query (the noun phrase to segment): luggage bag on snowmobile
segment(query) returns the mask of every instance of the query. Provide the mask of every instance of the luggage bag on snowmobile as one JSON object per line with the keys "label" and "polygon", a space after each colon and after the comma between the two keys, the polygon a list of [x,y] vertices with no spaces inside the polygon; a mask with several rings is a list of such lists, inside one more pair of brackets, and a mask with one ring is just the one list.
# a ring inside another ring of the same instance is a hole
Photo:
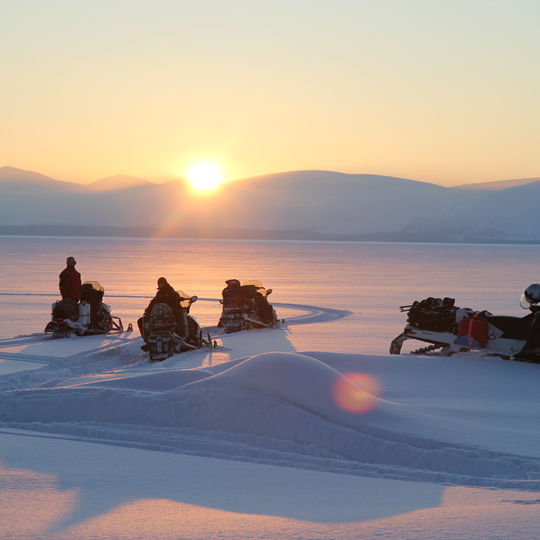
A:
{"label": "luggage bag on snowmobile", "polygon": [[411,306],[401,306],[403,312],[408,307],[407,321],[413,326],[435,331],[451,331],[455,323],[455,313],[457,308],[454,305],[455,301],[452,297],[443,299],[430,297],[421,301],[415,301]]}

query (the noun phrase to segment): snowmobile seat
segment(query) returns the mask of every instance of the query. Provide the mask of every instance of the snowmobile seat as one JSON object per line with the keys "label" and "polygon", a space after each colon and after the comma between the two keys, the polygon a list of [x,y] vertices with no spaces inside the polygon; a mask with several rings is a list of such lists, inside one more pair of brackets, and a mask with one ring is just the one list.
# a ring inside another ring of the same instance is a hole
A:
{"label": "snowmobile seat", "polygon": [[267,324],[271,324],[273,321],[273,309],[264,295],[258,294],[256,298],[256,313],[258,317],[263,323]]}
{"label": "snowmobile seat", "polygon": [[486,317],[489,324],[490,324],[503,331],[503,337],[513,339],[527,339],[532,316],[532,313],[524,317],[504,316],[496,316],[490,315]]}
{"label": "snowmobile seat", "polygon": [[256,298],[258,290],[257,286],[256,286],[252,284],[246,284],[241,286],[241,294],[245,301],[253,300]]}

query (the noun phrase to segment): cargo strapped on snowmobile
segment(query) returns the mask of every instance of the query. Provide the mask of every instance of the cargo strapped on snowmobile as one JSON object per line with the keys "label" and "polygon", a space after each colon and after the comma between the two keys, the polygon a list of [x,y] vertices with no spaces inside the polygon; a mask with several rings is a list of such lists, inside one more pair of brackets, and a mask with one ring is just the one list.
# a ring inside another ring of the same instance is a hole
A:
{"label": "cargo strapped on snowmobile", "polygon": [[455,313],[456,315],[455,299],[446,297],[442,299],[438,298],[429,297],[420,301],[416,301],[411,305],[399,307],[402,312],[407,311],[408,315],[407,319],[409,324],[415,327],[433,331],[445,332],[452,331],[456,323]]}
{"label": "cargo strapped on snowmobile", "polygon": [[481,348],[486,347],[489,338],[488,331],[488,323],[486,317],[485,312],[476,312],[468,317],[461,320],[458,327],[457,338],[455,342],[457,344],[465,345],[470,348]]}

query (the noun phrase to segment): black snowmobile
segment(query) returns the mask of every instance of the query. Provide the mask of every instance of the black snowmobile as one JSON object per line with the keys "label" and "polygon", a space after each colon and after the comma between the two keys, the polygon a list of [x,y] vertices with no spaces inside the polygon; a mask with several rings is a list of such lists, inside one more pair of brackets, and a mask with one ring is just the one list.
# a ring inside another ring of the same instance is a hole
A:
{"label": "black snowmobile", "polygon": [[225,301],[221,301],[223,306],[221,315],[218,326],[224,329],[225,333],[230,333],[242,330],[254,328],[270,328],[275,327],[278,323],[276,311],[268,301],[268,296],[272,293],[272,289],[266,289],[259,280],[250,280],[245,282],[240,286],[239,291],[241,298],[239,303],[229,304]]}
{"label": "black snowmobile", "polygon": [[177,290],[181,298],[180,307],[180,316],[185,317],[185,324],[187,328],[187,336],[182,337],[179,322],[175,316],[171,307],[165,303],[158,303],[152,306],[150,313],[146,314],[138,320],[138,325],[145,344],[142,349],[149,352],[150,361],[162,361],[175,354],[199,348],[208,344],[212,345],[212,340],[204,340],[199,323],[189,312],[191,305],[199,298],[195,296],[188,297],[183,291]]}
{"label": "black snowmobile", "polygon": [[403,343],[410,338],[429,344],[410,353],[415,354],[424,354],[436,351],[440,354],[446,355],[478,349],[487,355],[495,355],[505,358],[540,363],[540,284],[531,284],[523,293],[520,302],[521,307],[530,311],[525,317],[494,315],[486,311],[476,311],[472,309],[455,307],[454,298],[429,298],[404,306],[400,306],[400,311],[407,312],[407,323],[403,331],[391,343],[390,354],[400,354]]}
{"label": "black snowmobile", "polygon": [[111,315],[111,307],[103,303],[104,289],[97,281],[83,282],[81,289],[81,302],[79,303],[73,300],[65,299],[55,302],[52,306],[52,312],[51,321],[46,325],[45,332],[52,333],[54,337],[66,337],[72,334],[80,336],[124,331],[121,318]]}

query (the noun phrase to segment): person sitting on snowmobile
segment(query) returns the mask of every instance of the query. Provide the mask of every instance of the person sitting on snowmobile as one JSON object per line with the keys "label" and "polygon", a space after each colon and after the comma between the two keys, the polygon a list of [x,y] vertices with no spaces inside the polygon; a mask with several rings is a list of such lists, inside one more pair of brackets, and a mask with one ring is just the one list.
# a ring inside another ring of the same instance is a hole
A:
{"label": "person sitting on snowmobile", "polygon": [[180,306],[181,297],[167,281],[165,277],[160,277],[157,282],[158,288],[156,295],[151,301],[145,310],[144,317],[149,317],[154,305],[161,303],[167,304],[171,309],[176,321],[176,328],[175,332],[179,337],[184,338],[188,336],[188,331],[186,311]]}
{"label": "person sitting on snowmobile", "polygon": [[76,262],[74,257],[69,256],[66,260],[67,267],[59,274],[59,289],[63,300],[70,300],[77,303],[81,300],[81,275],[75,268]]}

